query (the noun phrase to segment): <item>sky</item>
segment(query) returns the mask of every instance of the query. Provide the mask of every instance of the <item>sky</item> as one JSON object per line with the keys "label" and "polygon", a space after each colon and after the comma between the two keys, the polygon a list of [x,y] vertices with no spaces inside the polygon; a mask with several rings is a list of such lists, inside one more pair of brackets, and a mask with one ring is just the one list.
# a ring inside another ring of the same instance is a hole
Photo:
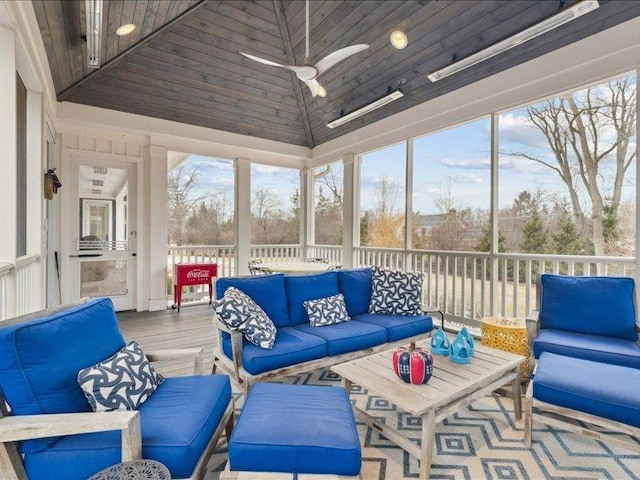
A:
{"label": "sky", "polygon": [[[413,194],[413,210],[426,214],[441,213],[442,200],[448,198],[458,208],[489,209],[490,202],[490,117],[485,117],[478,120],[414,139]],[[525,107],[501,113],[499,120],[499,149],[501,153],[499,167],[499,208],[509,207],[520,192],[542,190],[546,199],[566,197],[566,188],[557,173],[550,168],[536,162],[515,158],[506,154],[517,150],[555,163],[550,149],[540,131],[528,121]],[[361,173],[361,209],[372,209],[376,202],[376,189],[384,176],[388,178],[398,210],[404,210],[405,158],[405,142],[362,155]],[[299,185],[299,174],[297,170],[252,163],[251,172],[252,190],[267,188],[276,195],[285,211],[289,209],[291,195]],[[227,199],[233,200],[233,164],[227,160],[192,155],[186,159],[187,171],[193,166],[199,166],[199,191],[226,192]],[[623,195],[626,200],[635,199],[635,164],[627,172]],[[612,159],[605,163],[604,171],[612,165]]]}

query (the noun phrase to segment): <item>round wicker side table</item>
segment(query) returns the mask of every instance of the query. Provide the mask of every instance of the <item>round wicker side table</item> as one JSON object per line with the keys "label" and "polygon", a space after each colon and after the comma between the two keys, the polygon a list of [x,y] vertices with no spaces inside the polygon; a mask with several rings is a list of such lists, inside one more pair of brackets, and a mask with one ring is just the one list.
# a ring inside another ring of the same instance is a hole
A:
{"label": "round wicker side table", "polygon": [[521,381],[527,380],[530,372],[529,361],[530,346],[529,346],[525,320],[503,317],[488,316],[481,319],[481,327],[482,343],[490,347],[522,355],[525,357],[520,367],[520,377]]}
{"label": "round wicker side table", "polygon": [[104,469],[91,476],[88,480],[171,480],[171,476],[169,470],[161,463],[153,460],[141,459],[120,463]]}

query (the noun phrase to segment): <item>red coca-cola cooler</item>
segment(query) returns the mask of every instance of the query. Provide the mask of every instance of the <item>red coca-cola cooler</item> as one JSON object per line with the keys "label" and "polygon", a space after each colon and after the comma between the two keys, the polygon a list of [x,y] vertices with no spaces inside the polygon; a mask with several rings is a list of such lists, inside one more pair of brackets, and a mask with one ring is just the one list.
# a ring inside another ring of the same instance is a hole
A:
{"label": "red coca-cola cooler", "polygon": [[174,303],[171,307],[180,311],[183,287],[187,286],[208,284],[209,290],[209,303],[212,304],[213,288],[213,280],[217,275],[217,263],[181,264],[177,263],[174,267]]}

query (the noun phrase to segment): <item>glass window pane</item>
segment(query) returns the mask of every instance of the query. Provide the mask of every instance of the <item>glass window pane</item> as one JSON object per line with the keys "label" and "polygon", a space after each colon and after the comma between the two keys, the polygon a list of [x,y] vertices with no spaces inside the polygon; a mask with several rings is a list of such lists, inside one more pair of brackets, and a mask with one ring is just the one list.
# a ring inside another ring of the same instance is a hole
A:
{"label": "glass window pane", "polygon": [[402,143],[362,155],[360,174],[360,245],[393,248],[404,248],[405,224],[406,143]]}
{"label": "glass window pane", "polygon": [[616,256],[635,256],[635,119],[636,83],[635,75],[628,75],[607,82],[582,89],[504,113],[500,117],[500,177],[499,201],[500,229],[504,236],[506,251],[540,254]]}
{"label": "glass window pane", "polygon": [[486,252],[481,240],[487,235],[491,194],[490,153],[490,118],[484,118],[477,121],[419,138],[414,141],[413,166],[413,205],[412,234],[413,248],[418,249],[461,251],[473,251],[479,248]]}
{"label": "glass window pane", "polygon": [[127,276],[127,261],[81,261],[80,268],[81,296],[88,296],[92,297],[101,296],[108,296],[125,295],[128,293]]}

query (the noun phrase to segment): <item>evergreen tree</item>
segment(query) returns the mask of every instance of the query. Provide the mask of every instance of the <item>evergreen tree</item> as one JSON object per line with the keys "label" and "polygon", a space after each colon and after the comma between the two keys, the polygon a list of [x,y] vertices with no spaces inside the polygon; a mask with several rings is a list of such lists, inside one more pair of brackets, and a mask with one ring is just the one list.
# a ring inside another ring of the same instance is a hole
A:
{"label": "evergreen tree", "polygon": [[520,246],[520,250],[524,253],[545,253],[548,240],[548,231],[544,226],[537,205],[534,205],[532,209],[530,218],[524,225],[522,229],[523,237]]}
{"label": "evergreen tree", "polygon": [[567,207],[563,205],[560,210],[554,233],[551,236],[551,243],[552,253],[563,255],[580,255],[584,253],[584,247],[577,230],[574,220]]}

